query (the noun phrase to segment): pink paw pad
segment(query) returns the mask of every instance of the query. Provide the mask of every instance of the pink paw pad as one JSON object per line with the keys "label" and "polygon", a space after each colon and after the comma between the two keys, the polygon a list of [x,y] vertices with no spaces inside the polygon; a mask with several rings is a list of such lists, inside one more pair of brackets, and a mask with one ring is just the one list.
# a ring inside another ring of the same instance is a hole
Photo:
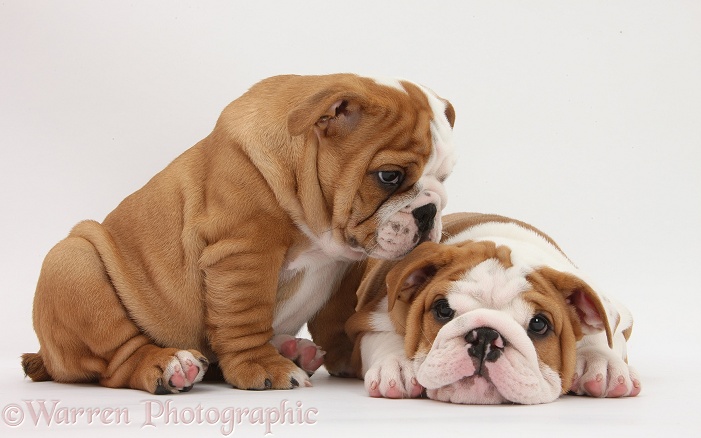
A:
{"label": "pink paw pad", "polygon": [[370,386],[368,392],[370,396],[371,397],[378,398],[382,398],[383,396],[379,389],[379,384],[377,381],[373,381]]}
{"label": "pink paw pad", "polygon": [[603,377],[601,374],[597,374],[594,380],[591,380],[583,383],[583,387],[586,393],[594,397],[602,397],[604,394],[603,381]]}
{"label": "pink paw pad", "polygon": [[411,381],[412,385],[409,396],[411,398],[417,398],[421,397],[424,391],[424,387],[420,385],[416,379],[417,378],[411,378],[413,379]]}
{"label": "pink paw pad", "polygon": [[293,337],[289,335],[277,335],[270,341],[283,356],[291,360],[296,364],[310,376],[323,364],[325,352],[310,340]]}
{"label": "pink paw pad", "polygon": [[392,380],[389,383],[389,387],[386,392],[385,395],[386,398],[396,399],[403,398],[403,395],[399,388],[397,388],[396,381]]}
{"label": "pink paw pad", "polygon": [[175,388],[183,388],[188,385],[186,385],[186,377],[181,368],[178,364],[174,370],[174,371],[169,380],[169,385]]}
{"label": "pink paw pad", "polygon": [[193,356],[190,352],[182,350],[176,353],[165,368],[163,373],[162,378],[158,379],[157,386],[155,390],[155,394],[166,394],[182,392],[186,392],[192,389],[193,385],[201,380],[208,366],[208,362],[206,358],[202,357],[198,359]]}
{"label": "pink paw pad", "polygon": [[641,385],[639,380],[635,379],[632,380],[633,386],[633,388],[630,394],[628,395],[631,396],[631,397],[639,395],[641,391]]}
{"label": "pink paw pad", "polygon": [[625,378],[620,375],[616,381],[616,385],[607,392],[607,397],[615,398],[625,396],[628,392],[628,388],[625,383]]}

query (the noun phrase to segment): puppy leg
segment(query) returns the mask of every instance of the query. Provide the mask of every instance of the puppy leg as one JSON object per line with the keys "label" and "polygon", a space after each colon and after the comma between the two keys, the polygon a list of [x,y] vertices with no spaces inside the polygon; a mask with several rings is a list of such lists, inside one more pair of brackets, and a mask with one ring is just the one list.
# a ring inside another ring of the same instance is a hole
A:
{"label": "puppy leg", "polygon": [[363,366],[365,387],[371,397],[402,398],[416,398],[422,396],[423,388],[418,382],[411,361],[405,356],[402,336],[392,332],[372,332],[364,334],[360,341],[360,348]]}
{"label": "puppy leg", "polygon": [[239,389],[289,389],[302,385],[311,386],[307,373],[279,353],[269,341],[273,338],[273,320],[276,301],[278,275],[287,248],[261,247],[247,247],[245,243],[251,241],[250,233],[243,238],[220,242],[209,247],[204,251],[200,262],[205,274],[207,309],[207,326],[209,342],[219,361],[219,366],[226,381]]}
{"label": "puppy leg", "polygon": [[98,382],[104,386],[140,389],[153,393],[185,391],[201,379],[208,363],[200,352],[160,348],[152,343],[131,320],[119,299],[100,257],[93,244],[80,237],[69,237],[55,246],[46,257],[37,286],[34,309],[34,326],[41,346],[40,353],[24,355],[23,362],[28,375],[37,381],[47,377],[60,382]]}
{"label": "puppy leg", "polygon": [[339,288],[325,305],[308,324],[308,329],[312,336],[313,341],[325,351],[324,364],[329,374],[340,377],[356,377],[351,360],[354,346],[345,330],[345,323],[355,311],[357,300],[356,291],[362,278],[363,268],[359,265],[351,267],[342,280]]}

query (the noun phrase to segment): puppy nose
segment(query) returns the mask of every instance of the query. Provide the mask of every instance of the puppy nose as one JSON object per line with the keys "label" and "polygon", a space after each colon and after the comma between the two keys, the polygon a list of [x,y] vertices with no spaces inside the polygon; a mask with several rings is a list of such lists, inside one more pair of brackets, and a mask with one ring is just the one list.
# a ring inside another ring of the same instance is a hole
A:
{"label": "puppy nose", "polygon": [[479,364],[477,373],[481,375],[483,362],[495,362],[500,356],[504,348],[504,341],[499,332],[491,328],[483,327],[471,331],[465,336],[465,340],[469,344],[468,351],[469,356],[475,359]]}
{"label": "puppy nose", "polygon": [[434,224],[434,220],[437,212],[437,208],[435,204],[431,203],[415,209],[412,213],[413,217],[416,219],[420,234],[423,234],[432,229]]}

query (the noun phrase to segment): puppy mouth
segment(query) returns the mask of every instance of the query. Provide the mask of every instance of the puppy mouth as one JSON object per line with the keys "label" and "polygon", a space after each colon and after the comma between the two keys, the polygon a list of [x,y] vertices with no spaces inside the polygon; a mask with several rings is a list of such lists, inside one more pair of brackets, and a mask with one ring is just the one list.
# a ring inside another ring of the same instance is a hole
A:
{"label": "puppy mouth", "polygon": [[427,241],[431,240],[430,235],[431,229],[426,229],[419,237],[418,233],[415,237],[416,242],[415,246],[417,246]]}

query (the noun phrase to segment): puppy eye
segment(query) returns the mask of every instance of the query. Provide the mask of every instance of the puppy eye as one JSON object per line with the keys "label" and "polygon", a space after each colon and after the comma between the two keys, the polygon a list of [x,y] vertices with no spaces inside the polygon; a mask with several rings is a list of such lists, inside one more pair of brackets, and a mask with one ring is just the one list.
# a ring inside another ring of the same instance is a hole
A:
{"label": "puppy eye", "polygon": [[529,323],[528,330],[530,332],[537,335],[545,335],[550,329],[550,323],[546,317],[541,314],[538,314],[531,319]]}
{"label": "puppy eye", "polygon": [[438,299],[432,304],[431,310],[437,322],[445,323],[451,320],[456,312],[449,306],[447,299]]}
{"label": "puppy eye", "polygon": [[379,171],[377,174],[378,179],[381,184],[395,186],[400,184],[402,180],[403,176],[402,172],[398,171]]}

